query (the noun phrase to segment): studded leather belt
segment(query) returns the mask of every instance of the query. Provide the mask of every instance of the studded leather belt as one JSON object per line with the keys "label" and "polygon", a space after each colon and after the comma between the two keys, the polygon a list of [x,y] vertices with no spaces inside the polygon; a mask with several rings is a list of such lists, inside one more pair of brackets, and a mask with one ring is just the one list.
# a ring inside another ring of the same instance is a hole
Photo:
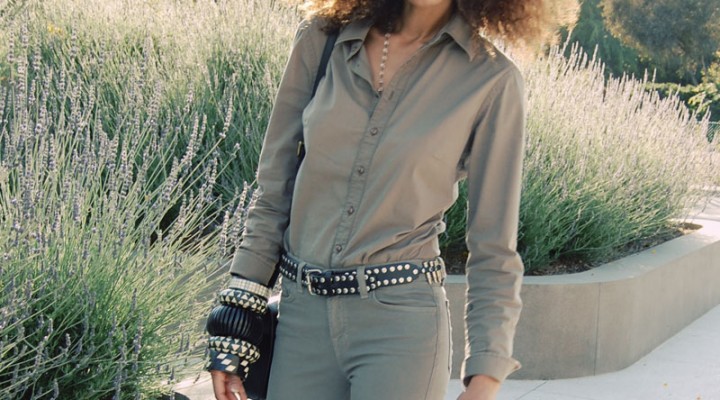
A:
{"label": "studded leather belt", "polygon": [[[362,285],[368,292],[383,287],[398,285],[412,282],[418,279],[425,279],[430,283],[442,283],[447,275],[442,258],[438,258],[418,264],[402,262],[375,266],[368,266],[361,269],[335,270],[324,269],[304,263],[287,254],[283,254],[278,264],[279,271],[285,277],[293,281],[297,280],[298,270],[302,274],[301,279],[310,294],[328,296],[355,294],[360,294]],[[358,279],[358,270],[363,272],[362,279]]]}

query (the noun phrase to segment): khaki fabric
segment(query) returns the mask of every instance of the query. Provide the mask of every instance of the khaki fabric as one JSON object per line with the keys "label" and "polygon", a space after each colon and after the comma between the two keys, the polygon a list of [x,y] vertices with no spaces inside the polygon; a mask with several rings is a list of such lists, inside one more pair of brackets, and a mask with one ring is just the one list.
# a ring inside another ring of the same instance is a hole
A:
{"label": "khaki fabric", "polygon": [[426,280],[419,279],[409,284],[381,288],[370,292],[368,297],[352,296],[327,297],[310,295],[307,290],[296,282],[283,279],[277,335],[269,384],[268,400],[444,400],[450,378],[451,338],[447,298],[444,288],[438,283],[429,284]]}
{"label": "khaki fabric", "polygon": [[[512,357],[513,338],[521,307],[519,295],[524,267],[516,251],[525,112],[523,80],[518,69],[502,52],[487,53],[488,46],[475,44],[466,21],[456,15],[393,76],[380,97],[374,90],[363,42],[371,26],[361,22],[350,23],[339,35],[324,78],[311,100],[312,86],[326,37],[318,22],[305,22],[299,28],[279,90],[260,156],[255,201],[249,211],[243,239],[233,261],[231,272],[263,283],[269,280],[282,248],[309,264],[334,269],[399,261],[429,260],[439,255],[438,237],[444,230],[443,214],[457,198],[459,180],[468,180],[467,269],[468,287],[466,357],[461,374],[464,378],[483,373],[501,380],[520,366]],[[307,154],[297,173],[296,143],[305,138]]]}

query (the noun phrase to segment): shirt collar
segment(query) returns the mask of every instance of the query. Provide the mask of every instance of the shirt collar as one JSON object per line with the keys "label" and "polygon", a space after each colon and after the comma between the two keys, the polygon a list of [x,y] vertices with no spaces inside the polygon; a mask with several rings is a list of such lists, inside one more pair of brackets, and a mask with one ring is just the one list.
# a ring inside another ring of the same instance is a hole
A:
{"label": "shirt collar", "polygon": [[[477,54],[478,45],[475,42],[472,30],[468,23],[456,12],[451,19],[438,33],[431,41],[436,42],[442,39],[446,35],[453,39],[466,53],[471,61],[474,59]],[[369,20],[353,21],[342,29],[337,38],[336,44],[347,42],[354,42],[347,56],[347,60],[351,58],[362,48],[362,45],[372,25]]]}
{"label": "shirt collar", "polygon": [[348,60],[357,54],[361,48],[372,25],[369,20],[362,20],[360,21],[354,21],[350,23],[341,30],[336,41],[336,45],[346,42],[354,42],[351,46],[346,58]]}

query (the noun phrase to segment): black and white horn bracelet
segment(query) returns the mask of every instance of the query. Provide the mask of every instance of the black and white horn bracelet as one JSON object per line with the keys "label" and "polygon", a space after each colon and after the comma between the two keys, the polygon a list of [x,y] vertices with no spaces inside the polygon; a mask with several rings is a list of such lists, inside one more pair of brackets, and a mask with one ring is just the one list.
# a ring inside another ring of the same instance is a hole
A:
{"label": "black and white horn bracelet", "polygon": [[205,369],[222,371],[238,375],[245,381],[249,372],[249,367],[260,358],[260,352],[258,346],[262,340],[263,332],[263,316],[267,311],[267,305],[271,290],[265,286],[242,278],[233,277],[230,282],[230,288],[222,290],[218,295],[219,305],[213,309],[207,319],[206,328],[210,336],[208,341],[209,359]]}

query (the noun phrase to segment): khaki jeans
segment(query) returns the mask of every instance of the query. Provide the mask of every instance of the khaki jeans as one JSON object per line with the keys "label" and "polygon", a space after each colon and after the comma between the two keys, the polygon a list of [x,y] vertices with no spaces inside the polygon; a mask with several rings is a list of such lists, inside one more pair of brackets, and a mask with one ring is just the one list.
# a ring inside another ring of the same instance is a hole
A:
{"label": "khaki jeans", "polygon": [[377,289],[363,296],[351,295],[330,297],[310,295],[299,283],[284,279],[282,283],[282,295],[279,308],[279,320],[267,400],[444,400],[450,377],[451,353],[451,337],[448,304],[445,289],[441,284],[419,279],[411,283]]}

